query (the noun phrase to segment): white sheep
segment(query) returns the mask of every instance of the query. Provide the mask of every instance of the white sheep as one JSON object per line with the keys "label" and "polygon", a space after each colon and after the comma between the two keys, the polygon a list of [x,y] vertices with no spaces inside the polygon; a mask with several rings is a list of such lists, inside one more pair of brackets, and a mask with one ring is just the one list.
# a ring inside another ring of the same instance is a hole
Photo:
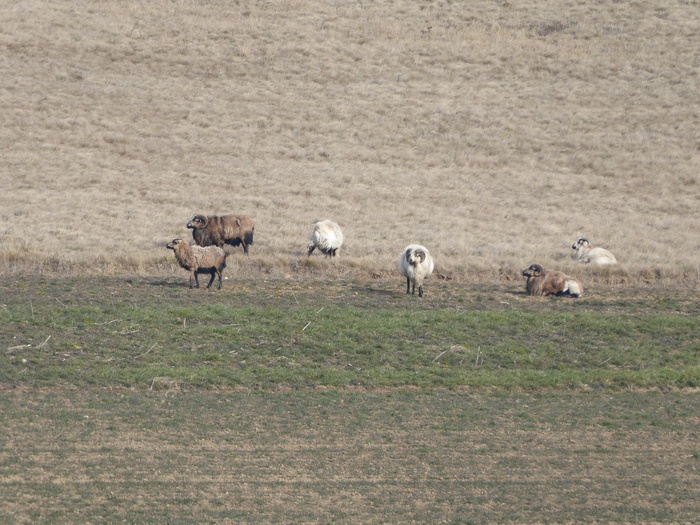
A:
{"label": "white sheep", "polygon": [[191,246],[184,240],[179,238],[175,238],[165,246],[173,250],[177,260],[181,267],[190,271],[190,288],[193,288],[193,279],[199,289],[198,273],[210,274],[211,278],[206,288],[209,289],[217,275],[219,283],[218,289],[222,289],[222,273],[226,265],[226,253],[222,248],[215,246],[200,247],[195,245]]}
{"label": "white sheep", "polygon": [[423,281],[431,275],[434,269],[434,261],[428,250],[423,245],[411,244],[404,249],[401,254],[398,263],[400,273],[406,277],[407,287],[407,294],[411,293],[411,284],[412,286],[412,293],[415,294],[415,289],[418,285],[419,297],[423,297]]}
{"label": "white sheep", "polygon": [[611,265],[617,263],[615,256],[607,250],[601,247],[593,247],[586,238],[581,237],[572,245],[572,249],[575,250],[573,257],[577,261],[585,263],[591,263],[599,265]]}
{"label": "white sheep", "polygon": [[527,294],[533,296],[539,296],[544,295],[567,296],[577,298],[582,296],[583,292],[583,285],[575,278],[558,271],[546,271],[540,264],[532,264],[522,272],[523,276],[527,277],[526,290]]}
{"label": "white sheep", "polygon": [[330,220],[323,220],[315,222],[310,238],[308,246],[308,257],[317,247],[324,255],[332,257],[336,256],[344,241],[344,237],[341,229],[338,224]]}

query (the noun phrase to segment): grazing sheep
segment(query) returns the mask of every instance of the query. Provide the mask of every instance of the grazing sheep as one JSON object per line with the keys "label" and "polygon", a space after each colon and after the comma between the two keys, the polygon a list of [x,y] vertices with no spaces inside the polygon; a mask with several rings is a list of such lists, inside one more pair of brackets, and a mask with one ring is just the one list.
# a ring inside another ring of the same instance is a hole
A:
{"label": "grazing sheep", "polygon": [[194,231],[192,233],[196,244],[203,247],[213,245],[217,246],[221,248],[226,244],[234,246],[242,245],[245,254],[248,254],[249,245],[253,244],[253,239],[255,226],[253,221],[250,217],[243,215],[208,216],[200,214],[194,214],[186,226]]}
{"label": "grazing sheep", "polygon": [[193,288],[193,278],[198,289],[199,287],[198,274],[210,274],[211,278],[207,286],[208,290],[217,275],[219,284],[218,289],[222,289],[222,273],[226,265],[226,253],[222,248],[214,246],[203,247],[197,246],[190,246],[184,239],[176,238],[166,245],[167,249],[172,249],[180,266],[190,272],[190,288]]}
{"label": "grazing sheep", "polygon": [[615,256],[607,250],[601,247],[593,247],[586,238],[580,237],[571,247],[575,250],[574,259],[584,263],[591,263],[601,265],[608,265],[617,263]]}
{"label": "grazing sheep", "polygon": [[541,265],[537,264],[532,264],[522,272],[522,275],[527,277],[526,292],[532,296],[546,295],[566,296],[578,298],[583,294],[583,285],[576,279],[558,271],[545,271]]}
{"label": "grazing sheep", "polygon": [[342,231],[337,223],[329,220],[323,220],[315,223],[313,230],[310,236],[310,241],[308,245],[308,257],[317,247],[324,255],[332,257],[336,256],[337,252],[344,242],[344,237]]}
{"label": "grazing sheep", "polygon": [[411,292],[411,284],[412,286],[412,292],[414,295],[417,284],[419,292],[419,297],[423,297],[423,281],[431,275],[434,269],[434,261],[427,249],[423,246],[415,244],[411,244],[404,249],[401,254],[398,263],[399,269],[401,274],[406,277],[407,285],[407,294]]}

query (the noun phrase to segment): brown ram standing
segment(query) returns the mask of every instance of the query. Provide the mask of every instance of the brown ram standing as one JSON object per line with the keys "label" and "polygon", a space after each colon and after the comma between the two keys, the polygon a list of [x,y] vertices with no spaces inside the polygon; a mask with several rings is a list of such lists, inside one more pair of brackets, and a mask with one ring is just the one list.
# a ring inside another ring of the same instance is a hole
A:
{"label": "brown ram standing", "polygon": [[204,247],[214,245],[221,248],[226,244],[234,246],[242,245],[245,254],[248,254],[249,247],[253,242],[254,231],[255,227],[254,222],[250,217],[243,215],[238,215],[208,216],[200,214],[194,214],[187,225],[187,228],[192,229],[193,237],[197,245]]}

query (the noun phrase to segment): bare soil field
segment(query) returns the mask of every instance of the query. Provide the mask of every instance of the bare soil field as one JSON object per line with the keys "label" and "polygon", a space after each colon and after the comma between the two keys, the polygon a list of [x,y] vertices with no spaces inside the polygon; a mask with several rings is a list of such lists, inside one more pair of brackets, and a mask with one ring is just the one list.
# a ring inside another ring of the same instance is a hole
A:
{"label": "bare soil field", "polygon": [[[586,3],[558,0],[531,2],[437,2],[208,1],[178,2],[9,0],[0,4],[0,144],[0,273],[5,274],[171,274],[178,271],[163,245],[174,237],[191,235],[184,225],[193,213],[245,213],[257,220],[256,237],[248,265],[237,252],[227,270],[231,276],[308,274],[303,255],[313,219],[332,218],[345,229],[346,243],[338,263],[323,269],[331,275],[394,274],[395,258],[411,241],[427,245],[436,257],[438,272],[458,281],[512,277],[532,262],[578,273],[584,280],[617,283],[669,282],[697,287],[700,265],[700,103],[699,78],[700,19],[697,0],[660,4],[650,0]],[[582,235],[614,252],[621,264],[614,270],[596,270],[571,263],[571,242]]]}
{"label": "bare soil field", "polygon": [[698,394],[646,392],[590,393],[495,393],[394,391],[196,392],[137,392],[129,390],[62,390],[0,391],[0,419],[3,429],[0,452],[0,520],[6,523],[377,523],[696,523],[700,508],[700,466],[698,440],[700,401]]}

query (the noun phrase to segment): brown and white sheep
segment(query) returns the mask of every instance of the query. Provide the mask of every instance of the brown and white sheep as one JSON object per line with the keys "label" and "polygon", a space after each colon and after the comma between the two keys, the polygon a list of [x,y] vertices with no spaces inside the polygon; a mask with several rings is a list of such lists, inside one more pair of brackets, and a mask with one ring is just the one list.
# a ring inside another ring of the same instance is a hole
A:
{"label": "brown and white sheep", "polygon": [[221,248],[226,244],[234,246],[242,245],[245,254],[248,254],[249,246],[253,244],[254,231],[255,227],[254,222],[249,216],[243,215],[230,215],[216,216],[217,215],[208,216],[201,214],[194,214],[186,226],[194,231],[192,233],[196,244],[203,247],[213,245],[217,246]]}
{"label": "brown and white sheep", "polygon": [[428,250],[423,245],[411,244],[404,249],[401,254],[398,263],[399,269],[401,274],[406,277],[407,287],[407,294],[411,293],[411,285],[412,287],[412,293],[415,294],[415,289],[418,285],[419,293],[419,297],[423,296],[423,281],[430,276],[434,269],[434,261]]}
{"label": "brown and white sheep", "polygon": [[558,271],[546,271],[540,264],[532,264],[522,272],[523,276],[527,277],[526,290],[528,294],[532,296],[549,295],[574,297],[575,298],[581,297],[583,293],[583,285],[575,278]]}
{"label": "brown and white sheep", "polygon": [[316,221],[314,227],[310,236],[310,240],[308,246],[308,257],[317,247],[324,255],[332,257],[336,256],[338,251],[343,244],[344,240],[344,236],[342,231],[338,224],[329,220]]}
{"label": "brown and white sheep", "polygon": [[181,267],[190,272],[190,288],[193,288],[193,279],[199,289],[198,274],[210,274],[211,278],[207,286],[208,290],[217,275],[219,283],[218,289],[222,289],[222,273],[226,265],[226,253],[222,248],[215,246],[200,247],[195,245],[191,247],[184,239],[176,238],[166,245],[166,247],[173,250],[176,258]]}
{"label": "brown and white sheep", "polygon": [[590,263],[600,265],[612,265],[617,263],[615,256],[609,251],[601,247],[595,247],[590,245],[589,241],[585,238],[581,237],[572,245],[572,249],[576,251],[572,257],[576,260],[585,263]]}

